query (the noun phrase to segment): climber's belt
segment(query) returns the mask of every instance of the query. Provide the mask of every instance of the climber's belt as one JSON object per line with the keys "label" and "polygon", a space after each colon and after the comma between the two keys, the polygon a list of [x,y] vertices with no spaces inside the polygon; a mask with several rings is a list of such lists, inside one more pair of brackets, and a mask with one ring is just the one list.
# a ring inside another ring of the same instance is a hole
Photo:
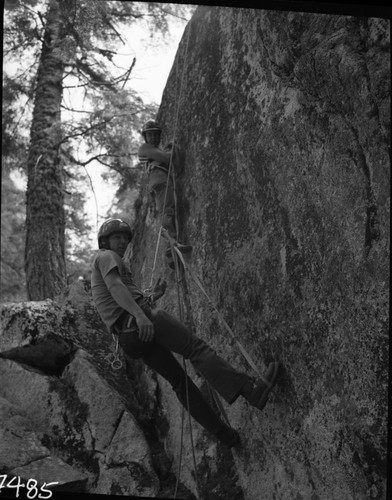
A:
{"label": "climber's belt", "polygon": [[[124,310],[114,324],[112,325],[110,330],[112,334],[118,335],[121,333],[133,333],[138,331],[135,317],[128,312]],[[149,319],[151,319],[151,309],[150,300],[146,297],[136,300],[137,303]],[[131,318],[131,321],[128,320]]]}

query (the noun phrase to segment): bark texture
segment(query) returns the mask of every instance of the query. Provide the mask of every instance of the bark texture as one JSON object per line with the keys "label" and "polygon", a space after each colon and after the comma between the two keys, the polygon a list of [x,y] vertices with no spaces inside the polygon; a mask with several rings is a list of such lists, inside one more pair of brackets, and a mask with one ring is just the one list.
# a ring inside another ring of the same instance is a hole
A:
{"label": "bark texture", "polygon": [[72,0],[63,1],[51,0],[48,9],[46,26],[37,76],[28,160],[28,180],[26,200],[26,228],[25,265],[28,299],[33,300],[42,300],[55,297],[65,285],[66,279],[64,248],[64,234],[65,228],[64,207],[63,174],[59,150],[61,139],[61,123],[60,112],[62,99],[64,64],[65,53],[62,49],[73,2]]}

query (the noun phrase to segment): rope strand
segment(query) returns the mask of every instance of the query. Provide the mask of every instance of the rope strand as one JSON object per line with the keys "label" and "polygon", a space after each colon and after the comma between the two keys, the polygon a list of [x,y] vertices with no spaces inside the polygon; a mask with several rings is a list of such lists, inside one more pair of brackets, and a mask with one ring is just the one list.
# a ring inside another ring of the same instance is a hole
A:
{"label": "rope strand", "polygon": [[[177,203],[175,176],[173,165],[174,146],[178,122],[182,93],[183,84],[185,72],[185,64],[187,56],[190,34],[190,25],[188,25],[188,31],[180,87],[180,94],[177,103],[173,133],[173,137],[167,178],[160,226],[156,244],[154,258],[151,275],[149,289],[147,290],[152,290],[160,241],[161,239],[165,214],[167,199],[168,188],[170,180],[172,177],[175,209],[175,219],[176,239],[179,240],[179,229]],[[189,422],[191,443],[194,467],[197,494],[200,499],[196,460],[192,432],[191,418],[189,410],[189,400],[188,379],[185,358],[183,358],[186,394],[186,400]],[[177,284],[177,290],[180,318],[182,321],[184,316],[180,292],[180,274],[178,262],[175,255],[173,239],[169,239],[172,256],[175,266],[175,273]],[[180,476],[182,461],[183,438],[184,416],[184,406],[182,413],[180,453],[179,464],[174,496],[176,498]]]}
{"label": "rope strand", "polygon": [[270,386],[270,382],[264,378],[250,356],[246,350],[236,336],[233,331],[227,323],[205,290],[201,282],[197,276],[191,271],[190,267],[186,264],[182,255],[180,251],[174,246],[174,249],[182,263],[184,267],[198,286],[207,299],[222,323],[228,332],[236,343],[241,353],[252,368],[261,380],[268,386]]}
{"label": "rope strand", "polygon": [[[175,254],[174,239],[169,239],[173,261],[174,261],[177,290],[178,303],[180,320],[184,323],[184,312],[183,301],[185,304],[185,293],[182,299],[180,294],[181,284],[185,289],[185,282],[180,279],[184,277],[183,269],[180,269],[179,263]],[[192,424],[190,412],[188,378],[186,362],[185,358],[183,358],[183,366],[185,379],[186,401],[186,408],[188,412],[188,419],[192,453],[197,494],[197,498],[200,499],[198,475],[197,472],[197,467],[192,430]],[[183,434],[181,434],[180,465],[182,460],[183,438]],[[178,485],[180,477],[180,468],[179,470],[175,491],[177,492]],[[184,423],[184,412],[182,412],[182,421],[181,426],[183,430]],[[176,498],[176,493],[175,494],[174,498]]]}
{"label": "rope strand", "polygon": [[176,236],[178,241],[178,230],[179,228],[177,212],[177,201],[175,179],[173,168],[172,169],[173,163],[174,143],[176,135],[182,94],[185,71],[185,64],[187,56],[190,36],[190,24],[188,24],[188,30],[181,78],[179,96],[177,100],[177,104],[174,123],[172,147],[170,156],[167,180],[166,183],[164,201],[162,210],[160,227],[156,245],[155,253],[150,282],[149,289],[153,288],[152,287],[156,265],[159,246],[162,234],[163,222],[166,206],[168,188],[171,175],[173,178],[173,186],[175,205],[175,214]]}

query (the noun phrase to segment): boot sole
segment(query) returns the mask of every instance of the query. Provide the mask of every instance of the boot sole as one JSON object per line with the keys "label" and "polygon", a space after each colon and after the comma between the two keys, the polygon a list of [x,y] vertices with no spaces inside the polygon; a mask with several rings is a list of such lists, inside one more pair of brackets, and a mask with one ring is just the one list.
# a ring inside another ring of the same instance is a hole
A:
{"label": "boot sole", "polygon": [[267,378],[270,386],[266,388],[255,406],[260,410],[263,410],[267,402],[270,391],[272,390],[276,382],[279,373],[280,367],[280,362],[272,362],[268,367],[267,372],[270,372]]}

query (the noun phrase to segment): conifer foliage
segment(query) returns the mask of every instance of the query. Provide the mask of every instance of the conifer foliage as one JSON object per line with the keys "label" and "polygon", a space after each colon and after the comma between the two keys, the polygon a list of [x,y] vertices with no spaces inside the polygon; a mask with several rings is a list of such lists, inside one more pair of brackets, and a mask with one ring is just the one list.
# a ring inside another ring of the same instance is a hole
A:
{"label": "conifer foliage", "polygon": [[[124,29],[147,19],[152,36],[157,33],[164,37],[168,27],[167,17],[171,15],[181,16],[189,12],[186,6],[138,2],[75,0],[7,0],[5,5],[4,52],[6,62],[15,64],[19,57],[23,71],[7,85],[12,89],[5,104],[3,135],[7,148],[9,172],[14,168],[24,172],[27,178],[24,265],[28,300],[41,300],[55,297],[67,283],[67,255],[66,230],[78,221],[79,227],[73,233],[80,237],[83,217],[75,212],[76,205],[82,210],[83,195],[68,190],[80,185],[85,166],[94,160],[104,165],[124,182],[137,182],[137,175],[128,175],[134,161],[139,130],[142,122],[156,110],[155,106],[145,104],[136,92],[126,87],[137,59],[131,59],[127,68],[119,67],[116,63],[117,51],[124,46]],[[78,96],[77,104],[71,102],[73,94]]]}

